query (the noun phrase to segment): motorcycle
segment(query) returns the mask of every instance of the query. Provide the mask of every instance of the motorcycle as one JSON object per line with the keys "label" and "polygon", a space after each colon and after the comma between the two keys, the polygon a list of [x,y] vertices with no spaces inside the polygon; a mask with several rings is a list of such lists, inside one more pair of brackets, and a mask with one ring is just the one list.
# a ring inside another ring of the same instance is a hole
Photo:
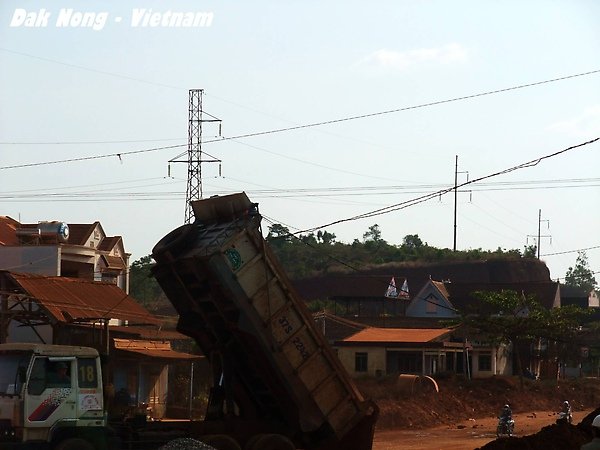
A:
{"label": "motorcycle", "polygon": [[496,433],[498,438],[504,435],[511,436],[513,435],[515,422],[512,418],[509,419],[501,417],[500,416],[497,428],[497,433]]}
{"label": "motorcycle", "polygon": [[571,424],[572,422],[572,414],[569,412],[567,412],[562,411],[558,413],[558,417],[556,421],[557,424],[563,423],[567,423]]}

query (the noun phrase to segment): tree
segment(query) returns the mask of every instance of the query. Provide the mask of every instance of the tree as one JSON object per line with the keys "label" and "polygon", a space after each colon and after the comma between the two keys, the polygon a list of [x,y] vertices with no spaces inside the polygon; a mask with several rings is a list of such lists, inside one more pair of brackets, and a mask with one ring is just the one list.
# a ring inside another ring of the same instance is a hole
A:
{"label": "tree", "polygon": [[326,245],[331,245],[335,243],[336,235],[328,232],[319,230],[317,233],[317,241],[322,243]]}
{"label": "tree", "polygon": [[377,243],[382,241],[381,235],[381,231],[378,224],[373,224],[375,225],[370,226],[368,230],[368,231],[363,234],[363,239],[365,242],[372,241]]}
{"label": "tree", "polygon": [[402,247],[404,247],[407,249],[413,250],[417,250],[423,247],[423,243],[421,239],[419,238],[418,234],[413,234],[415,235],[406,235],[403,239]]}
{"label": "tree", "polygon": [[278,241],[280,242],[287,243],[291,242],[292,238],[289,228],[286,227],[280,224],[274,224],[269,227],[269,231],[266,239],[273,247],[278,245],[274,243]]}
{"label": "tree", "polygon": [[565,277],[565,284],[568,286],[581,288],[588,294],[596,288],[597,284],[592,272],[589,268],[586,252],[580,250],[576,262],[575,267],[569,267]]}
{"label": "tree", "polygon": [[163,303],[168,303],[166,298],[156,279],[151,274],[151,268],[154,262],[149,254],[133,262],[130,267],[129,290],[132,297],[140,302],[145,307],[153,311]]}
{"label": "tree", "polygon": [[537,246],[532,244],[532,245],[525,246],[523,254],[524,259],[525,258],[536,258],[537,256]]}
{"label": "tree", "polygon": [[520,343],[530,342],[535,339],[545,339],[551,341],[570,342],[578,332],[581,319],[588,313],[576,307],[555,308],[549,309],[542,306],[534,296],[521,294],[511,290],[504,290],[497,292],[475,292],[474,296],[478,301],[474,302],[463,312],[460,321],[469,330],[485,337],[492,342],[502,342],[512,344],[515,364],[522,386],[523,363],[520,351]]}

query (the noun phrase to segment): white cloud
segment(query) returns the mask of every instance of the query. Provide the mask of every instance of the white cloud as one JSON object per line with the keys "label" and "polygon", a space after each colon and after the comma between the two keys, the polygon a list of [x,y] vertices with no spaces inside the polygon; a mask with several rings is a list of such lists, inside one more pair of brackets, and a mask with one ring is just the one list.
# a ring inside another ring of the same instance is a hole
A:
{"label": "white cloud", "polygon": [[573,118],[553,124],[549,127],[550,130],[555,131],[579,138],[595,137],[600,134],[600,105],[595,105],[585,109],[581,114]]}
{"label": "white cloud", "polygon": [[427,62],[431,62],[439,64],[446,64],[466,61],[468,56],[467,50],[459,44],[453,43],[441,47],[435,48],[424,48],[401,52],[385,49],[378,50],[369,55],[359,62],[359,65],[371,66],[401,71],[415,65]]}

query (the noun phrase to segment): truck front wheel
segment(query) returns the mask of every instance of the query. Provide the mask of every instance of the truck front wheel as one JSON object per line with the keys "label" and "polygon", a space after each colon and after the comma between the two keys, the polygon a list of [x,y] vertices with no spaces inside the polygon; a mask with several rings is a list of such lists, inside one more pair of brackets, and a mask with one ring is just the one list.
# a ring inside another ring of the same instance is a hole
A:
{"label": "truck front wheel", "polygon": [[67,438],[57,444],[54,448],[54,450],[95,450],[94,446],[88,441],[84,439],[80,438]]}

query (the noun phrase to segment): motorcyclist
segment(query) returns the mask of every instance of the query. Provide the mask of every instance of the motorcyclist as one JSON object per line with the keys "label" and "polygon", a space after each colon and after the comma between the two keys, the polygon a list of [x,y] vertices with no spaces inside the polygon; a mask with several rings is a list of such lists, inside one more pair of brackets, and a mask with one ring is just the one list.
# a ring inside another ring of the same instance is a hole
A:
{"label": "motorcyclist", "polygon": [[509,404],[505,404],[503,407],[501,412],[499,416],[499,421],[497,433],[498,437],[502,434],[507,434],[511,436],[513,432],[514,422],[512,416],[512,411]]}
{"label": "motorcyclist", "polygon": [[565,420],[569,423],[573,422],[572,421],[572,412],[571,407],[568,401],[564,401],[562,404],[560,414],[559,412],[560,418],[561,418]]}
{"label": "motorcyclist", "polygon": [[508,422],[513,419],[512,418],[512,411],[509,404],[505,404],[501,412],[499,418],[503,421]]}

